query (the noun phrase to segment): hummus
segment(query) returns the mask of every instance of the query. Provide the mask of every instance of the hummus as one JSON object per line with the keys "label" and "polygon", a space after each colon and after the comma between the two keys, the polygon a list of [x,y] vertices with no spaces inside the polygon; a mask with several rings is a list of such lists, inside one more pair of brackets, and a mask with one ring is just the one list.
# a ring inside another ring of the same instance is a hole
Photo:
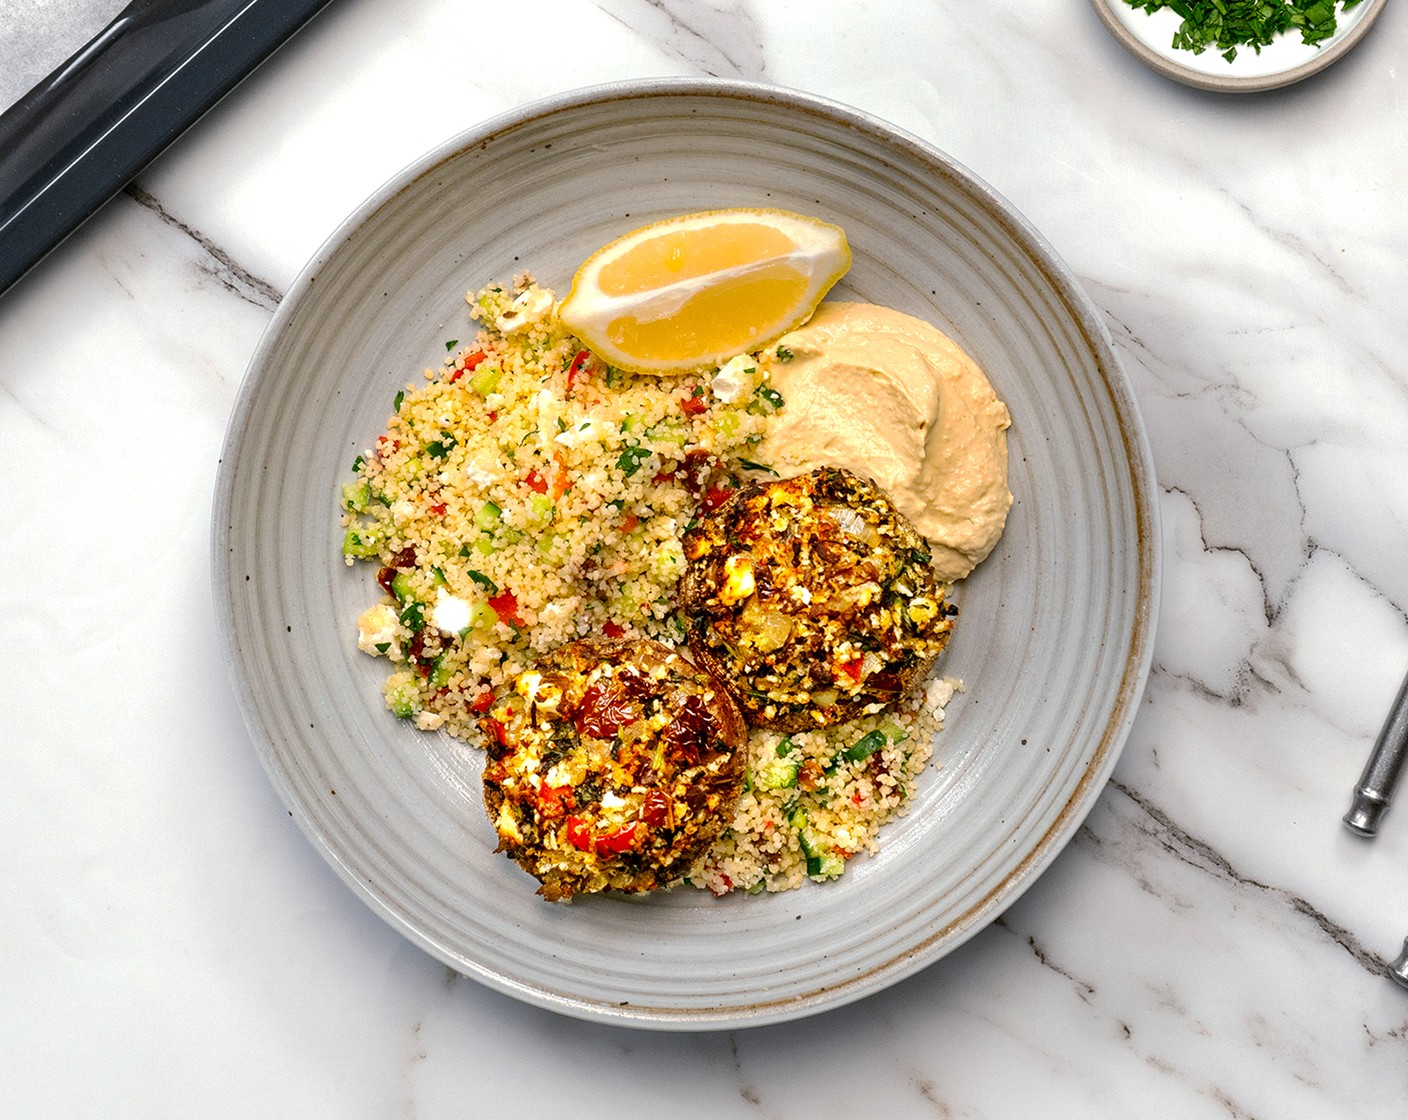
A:
{"label": "hummus", "polygon": [[960,347],[930,323],[878,305],[827,302],[803,326],[779,339],[774,354],[791,354],[791,359],[768,361],[769,383],[785,400],[756,454],[785,475],[825,465],[843,467],[873,480],[932,545],[934,567],[942,580],[960,580],[991,552],[1003,530],[1012,497],[1008,489],[1006,434],[1011,416],[979,368]]}

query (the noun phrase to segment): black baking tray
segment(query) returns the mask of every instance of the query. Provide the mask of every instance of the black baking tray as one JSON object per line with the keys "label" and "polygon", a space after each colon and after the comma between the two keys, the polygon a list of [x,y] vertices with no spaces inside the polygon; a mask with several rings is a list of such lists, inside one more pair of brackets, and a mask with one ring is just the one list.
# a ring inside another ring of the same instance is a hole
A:
{"label": "black baking tray", "polygon": [[0,117],[0,295],[7,289],[332,0],[134,0],[101,32]]}

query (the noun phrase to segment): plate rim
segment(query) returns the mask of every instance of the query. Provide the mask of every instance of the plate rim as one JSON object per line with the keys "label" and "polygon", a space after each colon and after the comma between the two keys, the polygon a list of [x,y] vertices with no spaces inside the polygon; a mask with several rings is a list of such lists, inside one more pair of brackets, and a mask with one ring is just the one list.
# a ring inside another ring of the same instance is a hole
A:
{"label": "plate rim", "polygon": [[[594,84],[540,98],[492,116],[440,143],[393,174],[337,225],[302,268],[251,353],[222,442],[211,516],[211,577],[219,636],[228,676],[261,765],[301,832],[355,894],[392,928],[441,963],[493,989],[533,1005],[584,1020],[654,1030],[734,1029],[797,1019],[837,1008],[883,990],[956,950],[1020,897],[1064,848],[1096,803],[1127,741],[1151,667],[1160,596],[1162,564],[1157,484],[1151,449],[1132,386],[1102,315],[1074,274],[1042,234],[1011,203],[948,153],[889,121],[842,102],[792,88],[731,79],[670,77]],[[547,116],[605,101],[690,96],[777,103],[870,131],[955,174],[1030,242],[1037,262],[1069,304],[1090,350],[1100,356],[1101,377],[1115,409],[1132,495],[1138,551],[1136,609],[1113,706],[1104,718],[1102,733],[1069,797],[1037,842],[993,888],[941,928],[862,973],[828,981],[803,994],[707,1008],[622,1006],[533,986],[452,951],[409,922],[344,860],[307,810],[276,762],[272,732],[264,722],[243,664],[235,620],[228,518],[237,493],[239,444],[254,415],[261,375],[270,376],[267,360],[323,266],[372,214],[441,164],[505,131]]]}
{"label": "plate rim", "polygon": [[1283,88],[1313,76],[1337,62],[1366,36],[1385,6],[1384,0],[1361,0],[1363,11],[1354,27],[1322,48],[1318,54],[1305,62],[1269,74],[1249,76],[1228,75],[1223,77],[1202,72],[1179,62],[1180,54],[1169,48],[1169,53],[1154,49],[1135,36],[1115,15],[1117,6],[1125,4],[1125,0],[1090,0],[1092,6],[1108,31],[1129,53],[1163,76],[1187,86],[1220,93],[1251,93]]}

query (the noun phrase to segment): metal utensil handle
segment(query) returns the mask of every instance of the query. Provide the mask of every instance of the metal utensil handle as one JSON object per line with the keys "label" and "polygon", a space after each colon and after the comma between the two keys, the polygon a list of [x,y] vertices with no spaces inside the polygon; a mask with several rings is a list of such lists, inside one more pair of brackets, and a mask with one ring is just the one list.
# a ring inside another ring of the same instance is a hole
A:
{"label": "metal utensil handle", "polygon": [[1363,836],[1373,836],[1377,831],[1380,820],[1391,802],[1394,790],[1408,758],[1408,676],[1404,682],[1391,709],[1355,790],[1353,804],[1343,820],[1352,831]]}
{"label": "metal utensil handle", "polygon": [[0,117],[0,295],[317,12],[330,0],[134,0],[101,32]]}

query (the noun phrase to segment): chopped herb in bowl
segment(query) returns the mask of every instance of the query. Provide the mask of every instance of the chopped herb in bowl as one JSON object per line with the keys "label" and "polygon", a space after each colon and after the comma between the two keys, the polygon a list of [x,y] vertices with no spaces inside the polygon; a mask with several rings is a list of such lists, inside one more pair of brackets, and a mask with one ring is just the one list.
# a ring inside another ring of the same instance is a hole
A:
{"label": "chopped herb in bowl", "polygon": [[1172,47],[1200,54],[1209,47],[1216,47],[1228,62],[1235,60],[1239,47],[1249,46],[1258,53],[1280,35],[1298,31],[1304,44],[1317,45],[1333,36],[1337,29],[1337,12],[1355,7],[1362,0],[1125,0],[1131,7],[1152,13],[1167,7],[1183,19],[1172,40]]}

